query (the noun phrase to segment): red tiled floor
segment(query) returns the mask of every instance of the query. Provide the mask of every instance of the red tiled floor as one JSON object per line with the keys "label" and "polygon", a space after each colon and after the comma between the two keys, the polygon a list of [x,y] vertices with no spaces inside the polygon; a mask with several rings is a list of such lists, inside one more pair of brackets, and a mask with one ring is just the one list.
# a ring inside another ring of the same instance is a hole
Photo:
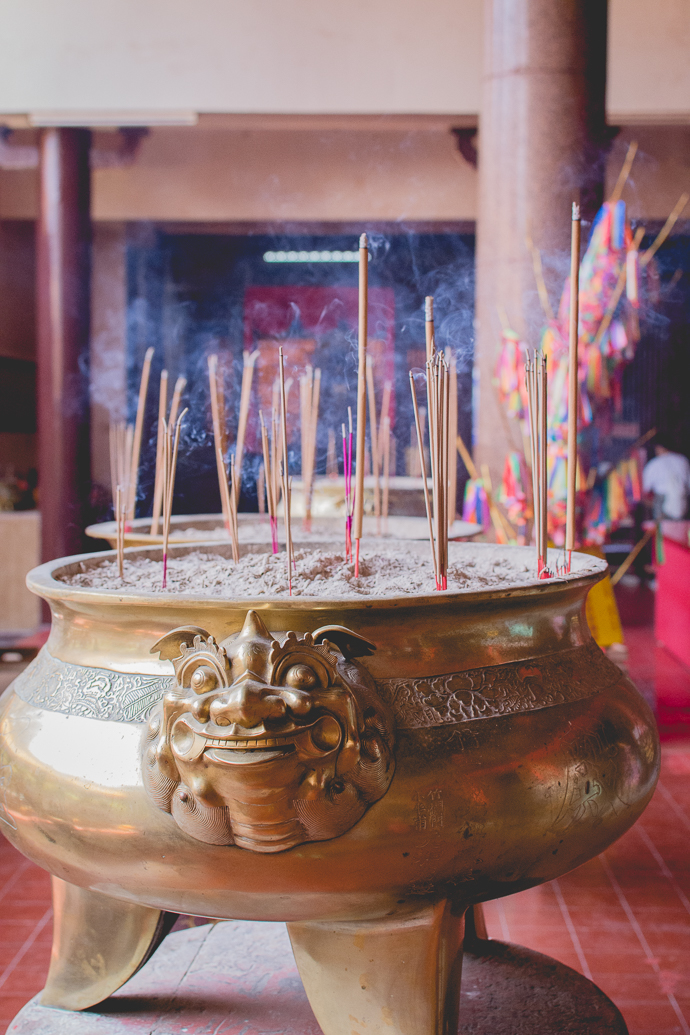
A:
{"label": "red tiled floor", "polygon": [[[653,596],[646,587],[618,587],[631,675],[649,701],[656,698],[663,745],[662,776],[653,800],[637,825],[603,855],[553,883],[485,905],[490,936],[521,943],[552,956],[593,979],[619,1006],[633,1035],[690,1035],[690,849],[690,671],[654,641],[651,622]],[[43,987],[49,959],[51,922],[49,876],[23,858],[0,837],[0,1035],[24,1003]]]}

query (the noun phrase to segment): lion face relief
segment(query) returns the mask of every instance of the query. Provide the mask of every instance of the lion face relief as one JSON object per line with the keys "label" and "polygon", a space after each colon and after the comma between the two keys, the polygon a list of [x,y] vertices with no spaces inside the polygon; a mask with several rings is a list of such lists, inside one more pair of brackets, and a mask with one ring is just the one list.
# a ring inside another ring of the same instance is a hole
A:
{"label": "lion face relief", "polygon": [[372,653],[374,646],[348,629],[327,626],[301,638],[289,631],[281,643],[268,631],[256,611],[249,611],[241,632],[219,644],[204,630],[189,626],[174,630],[153,645],[161,657],[173,661],[177,682],[157,706],[149,722],[144,747],[143,767],[145,787],[159,808],[171,813],[180,828],[192,837],[209,844],[238,846],[260,852],[279,852],[305,842],[335,838],[353,826],[388,789],[394,773],[393,722],[376,693],[372,679],[354,657]]}

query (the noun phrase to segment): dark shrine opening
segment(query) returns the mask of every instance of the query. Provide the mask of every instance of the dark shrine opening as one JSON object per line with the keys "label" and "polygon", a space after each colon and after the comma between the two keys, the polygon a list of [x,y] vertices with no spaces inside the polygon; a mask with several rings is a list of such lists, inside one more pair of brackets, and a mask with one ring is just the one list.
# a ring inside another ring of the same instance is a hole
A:
{"label": "dark shrine opening", "polygon": [[[260,465],[259,409],[270,418],[279,344],[285,347],[286,376],[295,382],[288,407],[291,418],[290,467],[299,468],[298,380],[308,364],[323,371],[315,473],[326,474],[330,443],[340,470],[341,425],[348,422],[348,406],[355,408],[357,373],[357,245],[359,228],[317,229],[288,227],[245,233],[194,233],[139,224],[130,227],[127,252],[127,401],[130,417],[135,413],[141,366],[147,347],[155,347],[152,385],[164,366],[173,380],[182,373],[188,380],[185,402],[189,409],[182,438],[174,505],[176,513],[211,513],[220,510],[208,391],[207,357],[217,352],[228,416],[231,448],[236,434],[244,350],[257,353],[244,458],[241,510],[257,510],[257,478]],[[437,347],[453,351],[457,363],[459,430],[465,441],[471,441],[474,289],[474,235],[470,226],[394,226],[369,230],[369,353],[373,358],[376,396],[380,399],[386,380],[391,382],[391,430],[395,445],[391,462],[397,474],[405,474],[413,417],[408,378],[410,367],[424,367],[424,296],[435,295]],[[150,513],[153,491],[156,425],[155,405],[148,408],[141,469],[138,514]]]}

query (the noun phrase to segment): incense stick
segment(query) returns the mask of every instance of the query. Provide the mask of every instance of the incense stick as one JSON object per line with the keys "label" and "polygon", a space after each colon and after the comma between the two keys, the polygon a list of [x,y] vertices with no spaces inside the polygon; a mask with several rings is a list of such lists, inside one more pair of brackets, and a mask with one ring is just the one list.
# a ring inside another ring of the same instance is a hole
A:
{"label": "incense stick", "polygon": [[251,353],[246,350],[243,353],[243,369],[240,399],[240,409],[235,454],[235,464],[236,476],[238,480],[237,495],[241,486],[241,477],[247,425],[251,396],[251,391],[256,360],[259,354],[258,350]]}
{"label": "incense stick", "polygon": [[385,529],[387,533],[387,524],[389,504],[390,476],[390,407],[392,388],[391,382],[387,380],[384,383],[379,428],[379,442],[380,462],[383,466],[383,485],[382,514],[385,524]]}
{"label": "incense stick", "polygon": [[303,526],[306,531],[311,531],[311,517],[315,463],[321,372],[318,368],[314,371],[308,364],[305,375],[300,378],[301,453],[302,482],[305,510]]}
{"label": "incense stick", "polygon": [[259,513],[262,518],[266,515],[266,497],[265,466],[262,462],[259,467],[256,483],[257,492],[258,510]]}
{"label": "incense stick", "polygon": [[286,552],[287,574],[289,595],[292,596],[292,573],[293,553],[291,529],[291,488],[288,469],[287,418],[286,387],[285,383],[283,347],[279,346],[279,369],[281,412],[281,428],[282,452],[281,473],[283,493],[283,507],[286,542]]}
{"label": "incense stick", "polygon": [[565,547],[567,554],[567,572],[571,570],[572,551],[575,547],[575,507],[577,464],[578,384],[579,377],[578,356],[579,312],[580,222],[580,206],[573,202],[572,208],[570,290],[569,339],[568,429],[567,452],[567,491]]}
{"label": "incense stick", "polygon": [[[161,383],[159,397],[159,407],[156,455],[156,468],[154,484],[154,495],[150,533],[157,536],[162,507],[163,495],[163,443],[165,416],[167,405],[167,394],[168,372],[164,370],[161,374]],[[185,376],[179,376],[176,381],[167,423],[171,426],[176,424],[181,397],[187,382]]]}
{"label": "incense stick", "polygon": [[434,533],[432,513],[427,481],[423,431],[421,426],[420,415],[416,395],[413,374],[411,370],[409,375],[418,445],[421,472],[425,505],[429,529],[429,536],[435,580],[437,591],[440,587],[436,550],[434,542]]}
{"label": "incense stick", "polygon": [[152,516],[150,535],[157,535],[162,504],[163,492],[162,474],[163,426],[167,411],[168,370],[161,370],[159,393],[158,423],[157,428],[154,490]]}
{"label": "incense stick", "polygon": [[239,489],[240,485],[236,467],[235,457],[231,455],[230,462],[230,488],[228,504],[230,519],[230,529],[232,545],[233,559],[235,563],[238,563],[240,558],[239,551],[238,519],[237,517],[239,498]]}
{"label": "incense stick", "polygon": [[426,353],[426,361],[428,362],[433,358],[435,351],[434,309],[434,296],[426,296],[425,301],[425,331]]}
{"label": "incense stick", "polygon": [[129,494],[127,509],[128,520],[133,522],[135,515],[137,490],[143,426],[150,371],[154,350],[151,346],[146,352],[142,368],[133,439]]}
{"label": "incense stick", "polygon": [[221,424],[219,408],[218,382],[217,373],[218,357],[215,353],[208,357],[209,388],[211,404],[214,444],[214,452],[216,460],[217,473],[221,502],[221,508],[226,529],[230,535],[230,516],[225,492],[226,476],[223,453]]}
{"label": "incense stick", "polygon": [[364,474],[366,435],[366,365],[368,326],[368,245],[367,236],[364,232],[360,237],[359,248],[359,294],[358,333],[357,431],[356,450],[356,482],[354,504],[355,572],[355,577],[359,577],[359,555],[362,530],[364,495]]}
{"label": "incense stick", "polygon": [[382,514],[384,525],[384,534],[388,533],[389,494],[390,484],[390,448],[391,444],[390,427],[390,420],[387,415],[383,420],[382,440],[383,458],[383,484],[382,507]]}
{"label": "incense stick", "polygon": [[172,512],[173,498],[181,426],[185,415],[188,412],[186,408],[178,417],[174,427],[174,434],[172,425],[165,424],[164,453],[164,482],[163,505],[163,569],[162,588],[166,589],[167,581],[168,544]]}
{"label": "incense stick", "polygon": [[262,411],[259,412],[260,417],[263,459],[263,469],[265,473],[266,500],[271,530],[272,550],[274,554],[278,553],[277,528],[277,492],[275,464],[274,434],[270,445]]}
{"label": "incense stick", "polygon": [[457,396],[458,392],[457,371],[457,365],[455,356],[449,348],[446,356],[449,367],[449,420],[448,465],[449,471],[447,520],[449,532],[455,520],[457,505],[457,476],[456,443],[458,428],[458,405]]}
{"label": "incense stick", "polygon": [[[593,349],[598,348],[610,325],[623,293],[625,287],[627,275],[627,262],[622,268],[617,282],[603,317],[596,334],[592,347]],[[636,232],[633,241],[632,248],[637,250],[644,235],[644,228],[640,227]]]}
{"label": "incense stick", "polygon": [[644,268],[651,260],[670,233],[673,227],[687,205],[690,198],[690,194],[684,192],[681,196],[655,240],[650,247],[640,257],[640,266]]}
{"label": "incense stick", "polygon": [[547,495],[548,491],[547,470],[547,413],[548,403],[546,358],[534,353],[533,362],[528,361],[525,368],[528,392],[532,463],[535,544],[537,551],[537,578],[548,578],[551,574],[547,568],[548,548],[548,524]]}
{"label": "incense stick", "polygon": [[124,564],[124,533],[123,522],[124,516],[122,500],[123,495],[121,486],[117,484],[115,495],[116,531],[116,541],[118,572],[121,579],[124,579],[124,572],[123,568]]}
{"label": "incense stick", "polygon": [[531,255],[534,275],[540,302],[545,316],[548,322],[554,321],[554,314],[549,297],[543,274],[543,270],[540,250],[535,246],[531,236],[531,232],[528,231],[525,241],[527,248]]}
{"label": "incense stick", "polygon": [[367,356],[366,371],[368,398],[372,470],[374,485],[374,511],[376,519],[376,534],[380,535],[381,531],[380,524],[381,511],[380,500],[380,484],[379,480],[380,466],[380,455],[374,380],[373,373],[373,359]]}
{"label": "incense stick", "polygon": [[448,368],[444,354],[436,352],[431,361],[427,363],[427,390],[429,405],[429,439],[432,464],[432,482],[436,539],[440,588],[445,590],[447,585],[448,535],[448,507],[449,383]]}
{"label": "incense stick", "polygon": [[181,375],[177,379],[175,385],[170,409],[169,422],[173,424],[176,422],[182,395],[187,383],[187,378]]}
{"label": "incense stick", "polygon": [[338,475],[338,468],[336,450],[336,436],[334,428],[329,428],[328,433],[326,467],[326,476],[335,479]]}
{"label": "incense stick", "polygon": [[625,159],[613,191],[609,199],[610,206],[618,202],[621,196],[626,183],[636,154],[638,149],[638,141],[632,141],[628,148]]}
{"label": "incense stick", "polygon": [[352,562],[352,527],[353,515],[352,482],[353,434],[352,409],[348,405],[348,421],[349,429],[348,433],[343,422],[342,427],[345,498],[345,513],[346,517],[345,530],[345,548],[346,562]]}

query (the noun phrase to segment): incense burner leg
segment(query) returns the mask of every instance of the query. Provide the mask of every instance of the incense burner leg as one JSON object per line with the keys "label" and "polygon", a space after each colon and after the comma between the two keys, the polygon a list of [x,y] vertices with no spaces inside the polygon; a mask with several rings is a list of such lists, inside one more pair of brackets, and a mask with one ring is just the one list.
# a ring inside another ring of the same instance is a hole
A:
{"label": "incense burner leg", "polygon": [[171,926],[175,915],[121,901],[68,883],[52,876],[54,927],[51,961],[46,985],[41,996],[41,1005],[71,1010],[83,1010],[106,999],[134,974],[160,943]]}
{"label": "incense burner leg", "polygon": [[410,916],[371,921],[334,923],[291,923],[287,925],[297,965],[312,1009],[325,1035],[453,1035],[457,1033],[464,923],[462,912],[454,914],[450,902],[444,900]]}

